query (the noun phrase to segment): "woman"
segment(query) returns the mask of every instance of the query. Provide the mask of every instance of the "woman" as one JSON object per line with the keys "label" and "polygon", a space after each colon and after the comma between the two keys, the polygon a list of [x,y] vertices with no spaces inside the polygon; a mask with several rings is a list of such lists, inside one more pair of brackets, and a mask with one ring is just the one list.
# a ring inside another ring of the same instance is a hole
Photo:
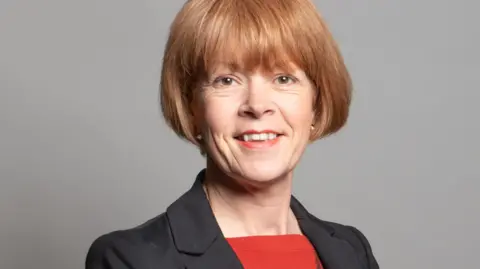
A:
{"label": "woman", "polygon": [[366,237],[355,228],[320,220],[312,215],[291,195],[292,173],[307,145],[340,129],[347,120],[351,90],[350,78],[337,47],[322,19],[310,0],[191,0],[186,3],[173,22],[164,57],[161,84],[161,102],[166,123],[181,137],[196,145],[206,158],[206,169],[199,173],[192,188],[170,206],[165,213],[136,228],[109,233],[95,240],[87,254],[86,269],[109,269],[186,268],[193,269],[276,268],[374,269],[379,268]]}

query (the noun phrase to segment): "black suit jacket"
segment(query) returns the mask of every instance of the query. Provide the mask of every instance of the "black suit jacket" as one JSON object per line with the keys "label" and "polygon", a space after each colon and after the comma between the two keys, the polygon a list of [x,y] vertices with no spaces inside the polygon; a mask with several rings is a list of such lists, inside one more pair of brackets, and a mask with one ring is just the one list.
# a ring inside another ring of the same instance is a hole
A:
{"label": "black suit jacket", "polygon": [[[242,269],[242,265],[224,237],[217,223],[202,187],[204,171],[202,171],[189,191],[168,207],[166,212],[140,226],[131,229],[112,232],[101,236],[95,240],[89,248],[86,260],[86,269]],[[354,227],[346,226],[317,219],[306,210],[296,198],[292,196],[291,203],[291,208],[298,220],[301,229],[313,245],[325,269],[378,269],[379,265],[374,257],[369,243],[362,233]]]}

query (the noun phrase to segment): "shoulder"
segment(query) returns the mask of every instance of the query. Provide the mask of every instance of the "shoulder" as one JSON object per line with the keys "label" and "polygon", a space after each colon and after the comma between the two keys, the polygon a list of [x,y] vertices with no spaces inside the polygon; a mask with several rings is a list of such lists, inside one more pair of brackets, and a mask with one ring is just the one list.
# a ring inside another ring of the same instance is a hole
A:
{"label": "shoulder", "polygon": [[367,264],[369,269],[378,269],[379,267],[378,263],[373,253],[371,245],[369,241],[364,234],[357,228],[353,226],[322,220],[310,214],[311,219],[319,226],[327,230],[335,237],[339,238],[348,242],[353,248],[362,262],[363,264]]}
{"label": "shoulder", "polygon": [[150,268],[154,265],[158,267],[158,265],[164,264],[163,268],[176,268],[175,259],[176,252],[172,251],[173,247],[173,240],[170,235],[170,230],[167,218],[165,213],[164,213],[136,227],[123,230],[119,230],[104,234],[95,239],[89,248],[86,256],[85,265],[85,269],[97,269]]}

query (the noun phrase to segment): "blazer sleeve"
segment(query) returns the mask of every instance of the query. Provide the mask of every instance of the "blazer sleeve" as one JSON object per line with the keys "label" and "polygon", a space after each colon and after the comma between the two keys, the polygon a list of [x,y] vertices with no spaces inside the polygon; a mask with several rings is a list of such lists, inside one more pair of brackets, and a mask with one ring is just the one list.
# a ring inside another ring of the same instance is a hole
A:
{"label": "blazer sleeve", "polygon": [[368,265],[367,269],[379,269],[379,265],[375,257],[374,256],[371,246],[365,235],[356,228],[351,226],[349,226],[350,230],[355,234],[363,247],[363,252],[361,255],[361,257],[364,262],[364,263]]}
{"label": "blazer sleeve", "polygon": [[91,245],[87,253],[85,264],[85,269],[133,269],[127,262],[125,258],[116,248],[111,234],[107,234],[109,235],[104,235],[96,239]]}

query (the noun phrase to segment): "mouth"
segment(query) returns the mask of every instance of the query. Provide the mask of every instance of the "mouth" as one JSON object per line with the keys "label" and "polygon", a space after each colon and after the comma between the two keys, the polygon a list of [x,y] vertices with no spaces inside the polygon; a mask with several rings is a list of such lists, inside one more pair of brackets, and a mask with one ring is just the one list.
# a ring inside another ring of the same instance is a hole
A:
{"label": "mouth", "polygon": [[262,131],[248,131],[234,137],[241,145],[250,148],[265,148],[270,147],[276,144],[283,135],[283,134],[274,131],[268,130]]}

